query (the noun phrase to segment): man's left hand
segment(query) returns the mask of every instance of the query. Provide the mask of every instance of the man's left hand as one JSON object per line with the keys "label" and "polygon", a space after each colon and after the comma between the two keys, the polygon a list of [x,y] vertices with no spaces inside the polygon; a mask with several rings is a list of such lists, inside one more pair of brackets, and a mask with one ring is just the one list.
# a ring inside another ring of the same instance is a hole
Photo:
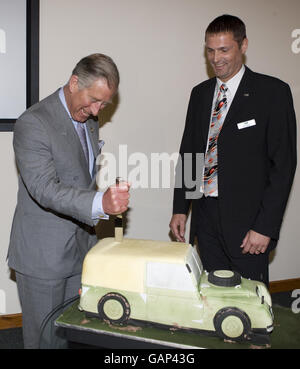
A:
{"label": "man's left hand", "polygon": [[270,241],[270,237],[266,236],[263,235],[252,230],[249,230],[244,238],[241,246],[239,247],[243,248],[242,254],[243,253],[244,254],[248,253],[252,254],[256,254],[265,253],[265,250],[266,251]]}

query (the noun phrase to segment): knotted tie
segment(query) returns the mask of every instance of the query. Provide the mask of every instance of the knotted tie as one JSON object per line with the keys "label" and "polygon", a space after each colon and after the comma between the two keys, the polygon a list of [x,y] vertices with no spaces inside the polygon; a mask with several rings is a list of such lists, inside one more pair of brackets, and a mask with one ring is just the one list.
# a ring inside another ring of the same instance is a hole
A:
{"label": "knotted tie", "polygon": [[89,154],[87,142],[86,133],[85,129],[84,124],[80,123],[78,123],[76,127],[77,132],[83,149],[88,165],[89,163]]}
{"label": "knotted tie", "polygon": [[217,143],[219,134],[222,128],[223,123],[227,108],[227,103],[226,92],[228,89],[224,83],[220,87],[217,97],[215,106],[213,112],[210,126],[209,131],[209,140],[207,149],[205,157],[204,182],[204,192],[205,196],[213,195],[217,195],[218,185],[218,164]]}

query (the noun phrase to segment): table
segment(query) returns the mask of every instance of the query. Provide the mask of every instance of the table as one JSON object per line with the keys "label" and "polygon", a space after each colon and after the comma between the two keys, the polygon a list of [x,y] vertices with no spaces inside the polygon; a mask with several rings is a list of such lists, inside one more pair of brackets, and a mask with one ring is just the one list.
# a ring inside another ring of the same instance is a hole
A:
{"label": "table", "polygon": [[[78,299],[62,313],[55,322],[55,325],[61,327],[66,331],[67,339],[70,341],[104,348],[117,349],[197,349],[205,348],[212,349],[239,349],[256,348],[257,346],[250,342],[236,343],[224,342],[218,337],[207,335],[202,333],[186,331],[172,328],[165,328],[147,325],[140,326],[129,323],[126,327],[113,326],[106,323],[95,317],[86,317],[85,313],[78,310]],[[268,347],[272,349],[279,348],[300,348],[300,314],[296,314],[289,308],[274,305],[273,310],[275,318],[274,325],[274,330],[271,335],[270,345],[261,347]]]}

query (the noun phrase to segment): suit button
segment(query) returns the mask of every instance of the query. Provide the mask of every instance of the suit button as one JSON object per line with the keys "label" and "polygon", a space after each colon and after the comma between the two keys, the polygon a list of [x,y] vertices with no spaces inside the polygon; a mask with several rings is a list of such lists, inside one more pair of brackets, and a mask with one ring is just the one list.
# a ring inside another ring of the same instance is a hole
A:
{"label": "suit button", "polygon": [[79,178],[79,176],[74,176],[73,179],[75,181],[77,181]]}

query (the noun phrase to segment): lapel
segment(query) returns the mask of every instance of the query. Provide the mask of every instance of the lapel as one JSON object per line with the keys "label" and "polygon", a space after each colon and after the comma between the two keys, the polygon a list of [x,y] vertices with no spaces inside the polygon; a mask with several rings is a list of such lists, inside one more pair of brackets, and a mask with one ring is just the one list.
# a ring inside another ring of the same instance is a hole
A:
{"label": "lapel", "polygon": [[252,72],[249,68],[245,66],[245,71],[240,83],[233,100],[222,127],[222,131],[226,126],[232,122],[236,123],[237,117],[240,111],[245,111],[249,110],[249,104],[253,97],[253,92],[251,80],[251,76]]}
{"label": "lapel", "polygon": [[99,135],[99,125],[98,120],[96,121],[92,119],[91,119],[86,122],[88,135],[90,140],[94,156],[94,163],[92,177],[92,181],[89,187],[90,189],[94,188],[96,184],[97,162],[97,158],[99,154],[99,147],[98,143]]}
{"label": "lapel", "polygon": [[208,80],[208,85],[205,91],[204,95],[201,99],[201,103],[203,107],[202,112],[200,112],[201,116],[201,122],[205,122],[202,125],[202,133],[204,140],[204,149],[205,151],[209,128],[210,124],[211,114],[212,105],[215,89],[216,82],[216,78],[215,77]]}
{"label": "lapel", "polygon": [[93,152],[95,158],[96,160],[99,153],[98,139],[99,137],[99,125],[98,120],[96,121],[92,119],[89,119],[86,123],[88,129],[87,130],[88,134],[91,144]]}

